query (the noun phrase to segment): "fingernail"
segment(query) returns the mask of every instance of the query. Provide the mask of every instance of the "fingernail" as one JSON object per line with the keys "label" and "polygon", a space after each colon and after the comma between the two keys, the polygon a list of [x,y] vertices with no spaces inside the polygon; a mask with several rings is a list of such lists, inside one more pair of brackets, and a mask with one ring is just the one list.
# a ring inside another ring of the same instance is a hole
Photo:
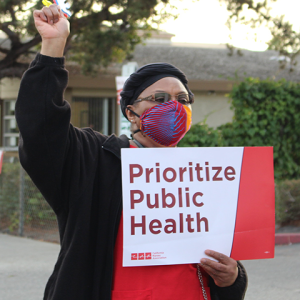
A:
{"label": "fingernail", "polygon": [[206,259],[202,259],[201,262],[203,264],[204,264],[208,261]]}
{"label": "fingernail", "polygon": [[53,20],[50,20],[50,24],[54,25],[53,24]]}
{"label": "fingernail", "polygon": [[56,23],[60,20],[57,19],[55,19],[54,22]]}

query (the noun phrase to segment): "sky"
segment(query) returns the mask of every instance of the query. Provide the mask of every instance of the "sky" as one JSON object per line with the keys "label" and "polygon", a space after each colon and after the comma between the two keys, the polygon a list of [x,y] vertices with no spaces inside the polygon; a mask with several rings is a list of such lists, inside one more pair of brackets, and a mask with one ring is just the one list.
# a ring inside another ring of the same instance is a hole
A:
{"label": "sky", "polygon": [[[186,0],[182,1],[178,0],[171,0],[171,3],[178,8],[179,15],[176,20],[170,20],[160,26],[160,29],[176,35],[172,39],[173,42],[212,44],[224,44],[229,43],[237,47],[257,51],[262,51],[267,49],[266,41],[271,37],[268,29],[264,28],[253,30],[244,25],[235,25],[231,33],[225,24],[227,19],[228,13],[225,5],[220,5],[219,0],[197,0],[199,1]],[[299,14],[300,4],[300,0],[278,0],[272,6],[272,15],[278,15],[285,14],[287,20],[293,23],[295,29],[300,31],[300,19]],[[229,39],[229,34],[232,34],[232,40]],[[255,33],[257,37],[257,41],[255,41]]]}

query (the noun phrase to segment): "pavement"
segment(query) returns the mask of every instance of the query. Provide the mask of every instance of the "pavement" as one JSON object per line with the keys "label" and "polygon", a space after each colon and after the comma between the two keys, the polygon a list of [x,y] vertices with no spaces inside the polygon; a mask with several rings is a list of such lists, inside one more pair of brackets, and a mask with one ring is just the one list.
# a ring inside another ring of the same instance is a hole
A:
{"label": "pavement", "polygon": [[[2,234],[0,234],[0,300],[42,300],[45,285],[52,271],[57,258],[60,247],[58,244],[50,243]],[[241,262],[245,265],[248,274],[249,282],[248,288],[245,299],[250,300],[270,299],[271,300],[293,299],[297,300],[300,299],[300,243],[282,246],[278,245],[275,246],[275,259],[245,261]]]}
{"label": "pavement", "polygon": [[275,246],[275,258],[273,259],[262,260],[242,261],[247,271],[249,282],[248,288],[245,299],[248,300],[280,300],[285,299],[296,300],[300,300],[300,244],[292,244],[290,245],[279,245]]}
{"label": "pavement", "polygon": [[39,300],[43,299],[43,294],[46,283],[53,270],[58,254],[60,247],[58,244],[50,243],[24,238],[4,234],[0,234],[0,300]]}

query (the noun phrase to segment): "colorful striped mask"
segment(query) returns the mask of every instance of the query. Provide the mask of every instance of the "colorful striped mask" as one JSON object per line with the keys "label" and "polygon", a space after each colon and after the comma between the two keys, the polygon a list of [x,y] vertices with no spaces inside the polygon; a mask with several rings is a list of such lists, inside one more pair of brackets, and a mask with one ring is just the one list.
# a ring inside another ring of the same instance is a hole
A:
{"label": "colorful striped mask", "polygon": [[184,136],[191,126],[192,117],[191,116],[191,109],[187,106],[183,105],[175,100],[170,101],[156,105],[145,111],[140,117],[141,122],[140,126],[140,130],[153,140],[158,143],[164,146],[175,146]]}

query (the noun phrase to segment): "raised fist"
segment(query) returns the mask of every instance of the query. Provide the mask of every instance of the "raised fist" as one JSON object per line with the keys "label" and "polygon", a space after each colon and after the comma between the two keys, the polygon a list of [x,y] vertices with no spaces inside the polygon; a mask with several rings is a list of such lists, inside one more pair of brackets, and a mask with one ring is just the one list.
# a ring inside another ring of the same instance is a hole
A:
{"label": "raised fist", "polygon": [[34,17],[35,25],[43,40],[59,39],[66,40],[69,34],[69,24],[68,20],[64,17],[63,13],[60,8],[60,7],[54,4],[47,7],[43,7],[42,10],[38,10],[34,11],[33,15]]}

